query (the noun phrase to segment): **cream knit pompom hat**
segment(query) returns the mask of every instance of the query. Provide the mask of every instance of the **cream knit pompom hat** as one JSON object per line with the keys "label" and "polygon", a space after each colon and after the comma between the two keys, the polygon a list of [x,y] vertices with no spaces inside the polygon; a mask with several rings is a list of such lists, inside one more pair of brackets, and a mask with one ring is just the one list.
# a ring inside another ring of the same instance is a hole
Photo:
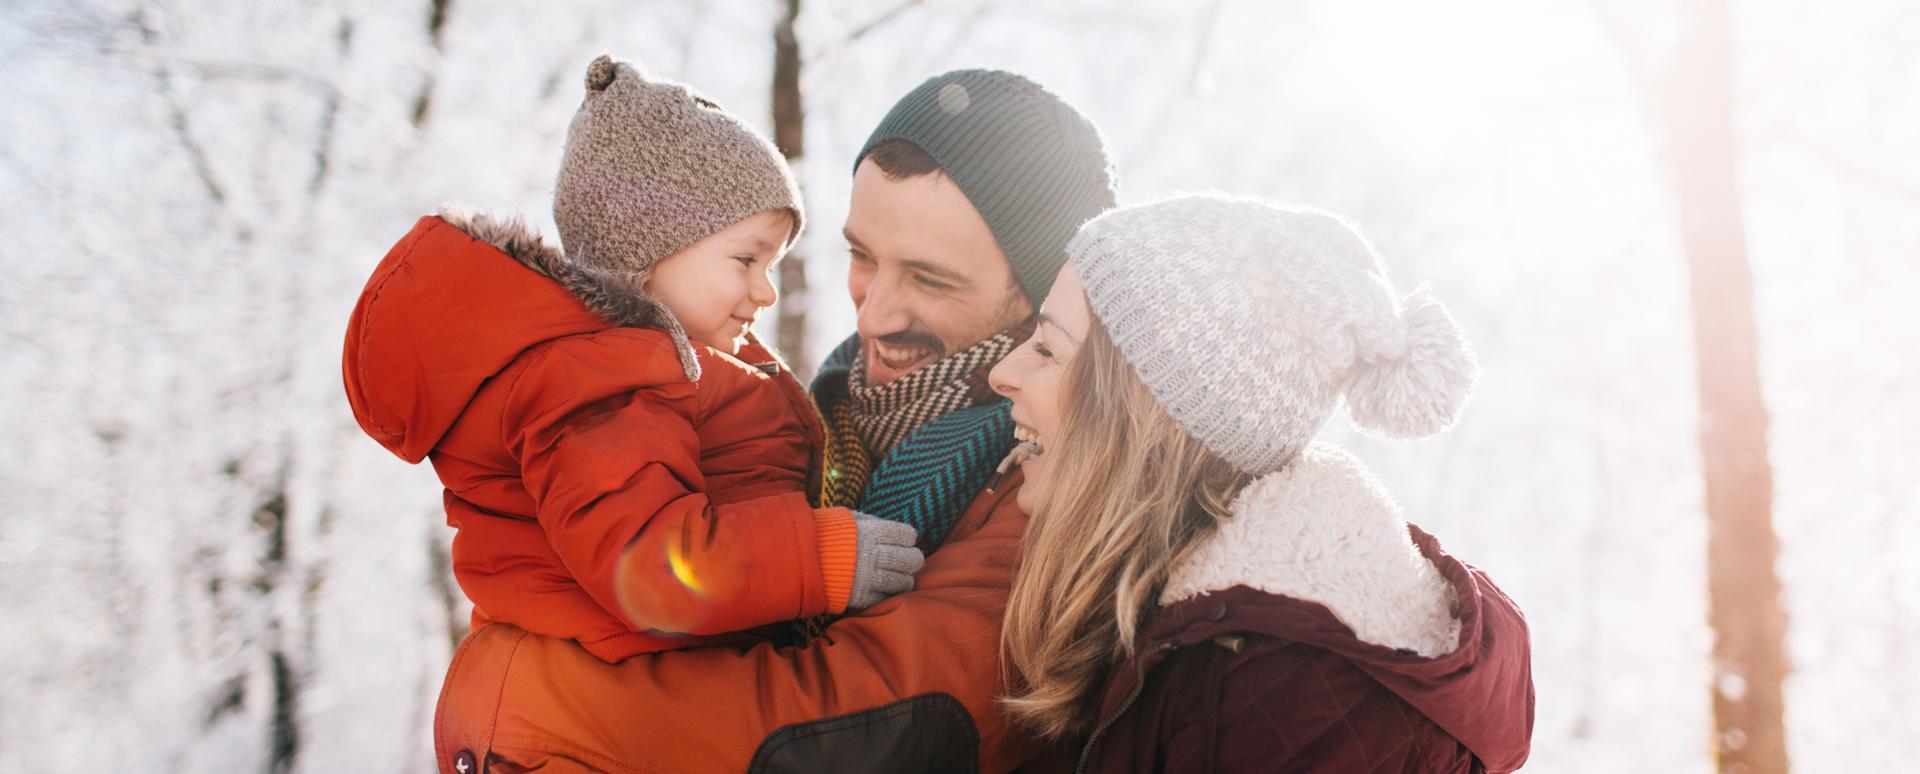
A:
{"label": "cream knit pompom hat", "polygon": [[1286,207],[1254,199],[1202,193],[1114,210],[1087,223],[1067,246],[1093,311],[1141,379],[1176,421],[1209,449],[1248,474],[1261,475],[1282,469],[1325,423],[1343,395],[1355,424],[1391,438],[1417,438],[1438,432],[1453,424],[1478,374],[1477,360],[1450,315],[1423,287],[1398,300],[1370,244],[1349,224],[1327,212]]}

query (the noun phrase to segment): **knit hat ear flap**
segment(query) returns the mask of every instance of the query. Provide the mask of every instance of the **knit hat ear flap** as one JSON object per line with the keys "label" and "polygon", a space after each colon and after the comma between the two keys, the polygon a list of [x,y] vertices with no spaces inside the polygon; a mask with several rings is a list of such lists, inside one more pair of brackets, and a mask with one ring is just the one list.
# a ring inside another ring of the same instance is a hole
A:
{"label": "knit hat ear flap", "polygon": [[1344,390],[1349,415],[1359,427],[1396,439],[1412,439],[1431,435],[1449,427],[1457,419],[1480,372],[1476,356],[1445,307],[1431,297],[1429,286],[1423,284],[1400,302],[1395,334],[1375,344],[1371,353],[1362,345],[1359,357],[1349,371]]}

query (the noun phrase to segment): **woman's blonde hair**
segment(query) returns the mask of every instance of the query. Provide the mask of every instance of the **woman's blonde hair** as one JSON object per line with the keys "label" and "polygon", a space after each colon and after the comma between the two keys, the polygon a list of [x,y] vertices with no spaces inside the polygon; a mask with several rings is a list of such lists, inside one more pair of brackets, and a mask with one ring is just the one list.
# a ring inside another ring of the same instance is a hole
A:
{"label": "woman's blonde hair", "polygon": [[1103,674],[1132,657],[1135,636],[1152,611],[1173,567],[1228,514],[1228,504],[1249,479],[1181,429],[1138,377],[1096,319],[1079,350],[1067,364],[1061,392],[1062,423],[1057,437],[1045,439],[1051,481],[1026,531],[1022,564],[1011,590],[1001,638],[1009,689],[1003,701],[1016,722],[1051,740],[1084,732],[1093,723]]}

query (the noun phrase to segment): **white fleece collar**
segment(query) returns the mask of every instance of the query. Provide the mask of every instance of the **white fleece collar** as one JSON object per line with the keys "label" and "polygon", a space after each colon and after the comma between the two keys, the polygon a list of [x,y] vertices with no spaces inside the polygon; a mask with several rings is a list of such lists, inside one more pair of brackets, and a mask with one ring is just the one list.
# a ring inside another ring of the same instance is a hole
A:
{"label": "white fleece collar", "polygon": [[1162,606],[1240,585],[1325,606],[1362,641],[1434,657],[1451,651],[1458,639],[1460,623],[1449,614],[1455,591],[1413,544],[1399,508],[1360,461],[1338,447],[1315,445],[1305,449],[1284,469],[1251,482],[1231,506],[1232,515],[1174,570],[1160,600]]}

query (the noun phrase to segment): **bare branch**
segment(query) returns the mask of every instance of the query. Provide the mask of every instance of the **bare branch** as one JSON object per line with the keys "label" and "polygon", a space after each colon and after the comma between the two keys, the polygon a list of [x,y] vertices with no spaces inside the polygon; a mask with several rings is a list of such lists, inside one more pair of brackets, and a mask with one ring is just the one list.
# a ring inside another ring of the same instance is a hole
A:
{"label": "bare branch", "polygon": [[904,0],[882,14],[852,30],[849,34],[835,44],[835,47],[844,46],[856,42],[870,33],[892,21],[913,7],[924,5],[924,0]]}
{"label": "bare branch", "polygon": [[158,68],[152,74],[168,111],[168,124],[210,198],[216,204],[225,205],[227,199],[224,187],[220,184],[212,167],[209,155],[192,134],[187,113],[174,86],[171,74],[164,68]]}
{"label": "bare branch", "polygon": [[430,8],[426,27],[433,58],[424,76],[420,91],[416,98],[411,119],[412,125],[417,128],[423,125],[430,112],[433,93],[436,87],[439,66],[444,54],[444,29],[452,0],[430,0]]}

